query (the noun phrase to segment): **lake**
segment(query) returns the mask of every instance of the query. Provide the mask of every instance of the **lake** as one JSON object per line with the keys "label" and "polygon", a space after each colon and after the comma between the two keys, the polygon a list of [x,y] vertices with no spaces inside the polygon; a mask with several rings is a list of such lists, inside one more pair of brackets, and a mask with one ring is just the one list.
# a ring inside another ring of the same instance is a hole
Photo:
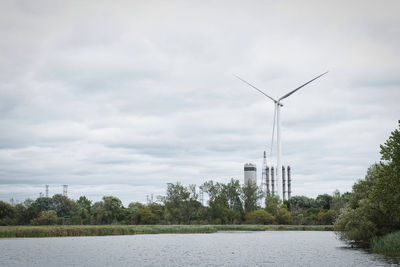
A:
{"label": "lake", "polygon": [[262,231],[258,232],[220,232],[212,234],[168,234],[117,236],[84,237],[40,238],[28,238],[0,239],[0,265],[5,266],[388,266],[395,265],[392,259],[381,255],[371,254],[359,249],[350,248],[343,242],[337,239],[333,232],[313,231]]}

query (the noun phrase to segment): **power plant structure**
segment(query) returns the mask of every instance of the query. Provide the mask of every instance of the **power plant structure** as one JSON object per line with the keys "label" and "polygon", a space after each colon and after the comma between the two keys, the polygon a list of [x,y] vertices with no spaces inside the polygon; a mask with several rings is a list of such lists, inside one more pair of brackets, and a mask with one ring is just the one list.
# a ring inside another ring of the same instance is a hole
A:
{"label": "power plant structure", "polygon": [[[284,166],[281,167],[280,178],[277,170],[274,166],[268,166],[267,163],[266,153],[264,150],[261,184],[261,189],[268,195],[279,195],[276,184],[278,183],[281,177],[282,188],[282,201],[289,200],[291,197],[291,180],[291,167],[289,166],[286,167]],[[251,163],[246,163],[244,166],[244,181],[246,185],[250,181],[256,184],[257,182],[257,172],[256,165]]]}
{"label": "power plant structure", "polygon": [[[265,187],[262,187],[263,191],[268,195],[279,195],[277,191],[275,190],[276,186],[275,185],[278,181],[278,175],[274,166],[269,167],[267,165],[265,168],[265,175],[263,175],[263,179],[265,179]],[[282,199],[283,201],[288,200],[291,198],[291,192],[292,194],[291,187],[291,169],[290,165],[285,168],[285,166],[282,166],[281,174],[282,184]],[[276,177],[277,179],[274,178]]]}
{"label": "power plant structure", "polygon": [[246,163],[245,165],[244,163],[244,183],[247,184],[250,182],[256,184],[257,184],[257,169],[255,164],[250,163]]}

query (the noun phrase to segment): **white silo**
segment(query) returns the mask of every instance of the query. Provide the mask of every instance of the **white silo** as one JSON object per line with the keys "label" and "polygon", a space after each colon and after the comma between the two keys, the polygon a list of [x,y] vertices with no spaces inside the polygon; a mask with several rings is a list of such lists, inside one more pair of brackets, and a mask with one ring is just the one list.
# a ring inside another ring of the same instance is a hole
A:
{"label": "white silo", "polygon": [[251,181],[252,183],[257,184],[257,169],[255,164],[250,163],[246,163],[245,165],[244,163],[244,183],[246,184],[250,182]]}

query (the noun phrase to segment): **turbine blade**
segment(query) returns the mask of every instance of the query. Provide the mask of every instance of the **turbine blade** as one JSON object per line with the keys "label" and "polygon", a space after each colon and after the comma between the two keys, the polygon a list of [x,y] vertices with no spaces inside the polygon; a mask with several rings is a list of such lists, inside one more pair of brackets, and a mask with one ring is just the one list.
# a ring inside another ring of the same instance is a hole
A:
{"label": "turbine blade", "polygon": [[238,76],[234,74],[233,75],[240,80],[253,88],[261,93],[265,96],[267,97],[276,103],[277,101],[273,98],[268,95],[253,85],[243,79]]}
{"label": "turbine blade", "polygon": [[299,87],[295,89],[278,99],[278,101],[280,101],[286,98],[300,89],[313,81],[328,73],[328,71],[320,75],[305,83]]}
{"label": "turbine blade", "polygon": [[275,130],[276,118],[277,104],[275,104],[274,107],[274,113],[273,128],[272,133],[271,146],[271,150],[270,155],[272,158],[273,148],[274,136]]}

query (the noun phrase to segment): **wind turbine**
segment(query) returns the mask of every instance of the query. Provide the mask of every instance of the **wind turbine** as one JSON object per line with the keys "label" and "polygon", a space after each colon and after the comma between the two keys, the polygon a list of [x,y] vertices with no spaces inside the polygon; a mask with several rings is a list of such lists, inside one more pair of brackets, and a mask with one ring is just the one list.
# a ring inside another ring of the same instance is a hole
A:
{"label": "wind turbine", "polygon": [[280,102],[288,97],[303,87],[324,75],[328,73],[328,71],[321,74],[305,83],[276,100],[258,88],[236,75],[233,75],[240,80],[253,88],[274,102],[275,107],[274,110],[274,119],[272,135],[271,150],[272,154],[272,146],[274,138],[275,126],[275,122],[277,125],[277,158],[276,177],[275,182],[276,180],[278,196],[280,191],[279,186],[281,182],[281,176],[282,164],[281,159],[282,155],[281,140],[281,130],[280,113],[280,109],[284,105]]}

